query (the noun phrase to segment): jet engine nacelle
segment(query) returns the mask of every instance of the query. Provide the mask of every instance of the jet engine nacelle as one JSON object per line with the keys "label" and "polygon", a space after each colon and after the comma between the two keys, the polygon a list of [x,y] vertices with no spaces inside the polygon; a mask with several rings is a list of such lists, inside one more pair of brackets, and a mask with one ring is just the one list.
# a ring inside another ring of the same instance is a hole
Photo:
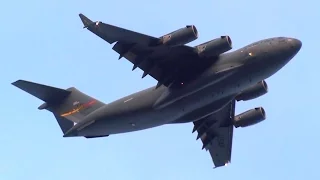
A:
{"label": "jet engine nacelle", "polygon": [[195,40],[198,38],[198,33],[197,28],[193,25],[189,25],[184,28],[179,29],[175,31],[161,37],[160,38],[160,42],[158,43],[166,45],[173,46],[183,45]]}
{"label": "jet engine nacelle", "polygon": [[239,94],[236,98],[237,101],[241,101],[241,100],[245,101],[254,99],[259,97],[267,93],[268,91],[268,86],[267,84],[264,80],[245,90]]}
{"label": "jet engine nacelle", "polygon": [[241,127],[245,127],[253,125],[258,123],[266,119],[266,115],[265,111],[262,107],[258,107],[247,111],[236,116],[235,115],[234,121],[234,125],[236,128]]}
{"label": "jet engine nacelle", "polygon": [[212,40],[196,46],[195,48],[197,52],[199,55],[200,56],[210,57],[217,56],[232,49],[232,41],[230,37],[228,36],[221,36],[220,38],[214,39]]}

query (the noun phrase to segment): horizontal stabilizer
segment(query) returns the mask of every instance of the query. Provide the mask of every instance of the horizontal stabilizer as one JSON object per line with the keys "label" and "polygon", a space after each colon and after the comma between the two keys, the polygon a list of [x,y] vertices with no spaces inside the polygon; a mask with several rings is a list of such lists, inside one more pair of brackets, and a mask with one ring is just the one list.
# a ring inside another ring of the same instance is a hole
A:
{"label": "horizontal stabilizer", "polygon": [[45,102],[51,103],[58,102],[64,99],[69,95],[70,95],[71,91],[66,90],[58,88],[40,84],[23,80],[18,80],[14,82],[11,84],[30,94],[44,101]]}

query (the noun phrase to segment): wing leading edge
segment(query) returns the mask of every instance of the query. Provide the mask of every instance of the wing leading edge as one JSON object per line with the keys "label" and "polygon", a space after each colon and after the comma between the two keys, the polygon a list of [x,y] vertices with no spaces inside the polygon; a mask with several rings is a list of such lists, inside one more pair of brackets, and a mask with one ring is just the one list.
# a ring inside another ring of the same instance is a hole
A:
{"label": "wing leading edge", "polygon": [[235,100],[232,100],[229,104],[219,111],[205,118],[198,121],[194,122],[194,127],[193,132],[197,131],[198,133],[197,139],[201,139],[203,145],[202,149],[206,149],[210,154],[216,169],[218,167],[225,166],[231,162],[232,143],[233,137],[233,125],[232,120],[234,119],[235,107]]}
{"label": "wing leading edge", "polygon": [[119,54],[119,58],[120,60],[123,56],[133,64],[132,70],[139,68],[144,71],[142,78],[149,75],[158,81],[157,87],[163,85],[169,87],[180,87],[181,84],[186,84],[197,77],[212,61],[210,61],[206,58],[200,57],[193,47],[187,46],[185,45],[169,46],[159,43],[162,39],[118,27],[98,21],[95,23],[82,14],[79,14],[85,28],[98,36],[110,44],[115,43],[112,49]]}

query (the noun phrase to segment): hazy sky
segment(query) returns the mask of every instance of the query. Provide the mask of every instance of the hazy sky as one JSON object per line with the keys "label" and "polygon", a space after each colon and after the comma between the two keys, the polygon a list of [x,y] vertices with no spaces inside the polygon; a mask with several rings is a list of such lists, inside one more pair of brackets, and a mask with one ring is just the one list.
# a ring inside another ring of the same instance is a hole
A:
{"label": "hazy sky", "polygon": [[[77,0],[61,1],[22,1],[13,0],[0,3],[0,40],[1,54],[0,77],[1,119],[0,180],[35,180],[102,179],[163,180],[240,179],[253,180],[288,179],[292,180],[309,178],[318,179],[319,143],[319,132],[320,120],[318,116],[319,84],[319,28],[320,10],[317,1],[270,0],[266,1],[246,0],[237,1],[215,0],[196,1],[192,0],[159,0],[149,1],[145,0],[91,1]],[[191,134],[193,124],[169,125],[147,130],[95,139],[75,138],[63,138],[62,133],[53,115],[46,111],[36,110],[42,102],[9,84],[19,78],[62,88],[74,86],[86,93],[107,103],[121,97],[156,84],[156,81],[149,76],[141,80],[142,70],[131,71],[133,65],[124,59],[117,61],[118,54],[112,50],[110,45],[83,28],[78,15],[80,11],[93,20],[98,20],[158,37],[189,24],[194,24],[198,29],[200,38],[189,45],[195,45],[223,35],[231,35],[234,49],[261,39],[277,36],[296,37],[304,43],[300,52],[291,62],[275,75],[267,80],[269,87],[269,93],[253,101],[237,103],[236,114],[258,106],[263,106],[267,113],[267,120],[255,126],[235,130],[231,165],[213,170],[213,163],[208,152],[201,150],[202,145],[200,141],[196,141],[196,134]]]}

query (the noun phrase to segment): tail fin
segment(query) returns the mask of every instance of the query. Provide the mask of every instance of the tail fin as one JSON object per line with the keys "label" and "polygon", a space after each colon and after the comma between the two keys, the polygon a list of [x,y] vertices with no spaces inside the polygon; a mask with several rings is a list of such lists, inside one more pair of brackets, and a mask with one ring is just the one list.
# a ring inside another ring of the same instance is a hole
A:
{"label": "tail fin", "polygon": [[63,133],[64,133],[74,126],[73,125],[81,121],[86,116],[97,109],[101,107],[105,104],[81,92],[73,87],[66,89],[66,90],[58,88],[27,81],[23,80],[18,80],[12,83],[12,84],[17,87],[30,94],[46,102],[38,107],[39,110],[45,109],[53,113],[58,122],[59,125]]}

